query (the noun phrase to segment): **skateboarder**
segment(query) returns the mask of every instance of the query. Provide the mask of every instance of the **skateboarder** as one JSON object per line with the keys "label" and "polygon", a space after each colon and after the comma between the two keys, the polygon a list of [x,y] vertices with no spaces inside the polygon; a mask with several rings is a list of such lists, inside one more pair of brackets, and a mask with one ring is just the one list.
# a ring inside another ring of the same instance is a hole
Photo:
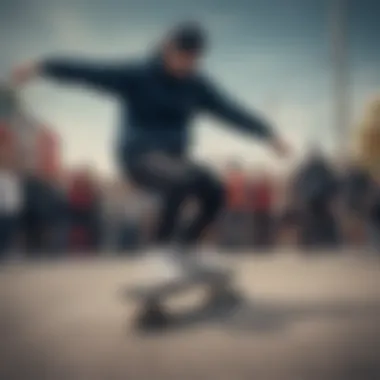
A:
{"label": "skateboarder", "polygon": [[161,44],[150,57],[136,60],[128,60],[119,64],[105,64],[67,59],[47,59],[21,66],[14,71],[13,80],[16,85],[21,85],[36,77],[42,77],[64,82],[74,82],[113,94],[120,102],[123,116],[118,142],[115,150],[117,162],[123,175],[142,188],[158,193],[162,196],[163,206],[155,237],[155,244],[167,251],[173,237],[173,231],[179,219],[183,203],[190,197],[196,198],[199,205],[199,212],[191,224],[182,230],[177,241],[181,247],[190,247],[195,245],[203,232],[216,218],[224,203],[224,187],[212,170],[191,160],[188,154],[191,138],[191,122],[194,116],[206,112],[216,116],[229,123],[237,132],[264,140],[280,156],[285,156],[288,152],[287,146],[265,121],[241,108],[234,100],[228,97],[211,82],[207,75],[199,71],[199,63],[208,50],[208,35],[198,23],[188,22],[175,27],[162,40]]}

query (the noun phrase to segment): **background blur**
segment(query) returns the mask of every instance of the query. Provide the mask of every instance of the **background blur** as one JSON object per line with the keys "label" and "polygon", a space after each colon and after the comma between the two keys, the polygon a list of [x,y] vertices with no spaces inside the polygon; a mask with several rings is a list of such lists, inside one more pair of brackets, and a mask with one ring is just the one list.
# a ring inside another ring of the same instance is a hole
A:
{"label": "background blur", "polygon": [[[27,3],[2,1],[1,23],[2,54],[0,72],[5,80],[0,93],[2,147],[12,156],[12,165],[29,181],[22,181],[23,193],[18,213],[17,242],[23,246],[36,245],[35,251],[58,249],[65,251],[91,246],[91,250],[107,247],[124,251],[126,247],[148,239],[157,204],[128,186],[120,183],[113,160],[117,107],[113,100],[78,87],[58,87],[48,83],[37,83],[18,94],[5,84],[11,67],[21,61],[50,56],[80,56],[98,59],[110,59],[149,54],[154,44],[170,25],[181,19],[199,19],[209,28],[212,39],[210,56],[205,63],[207,69],[248,105],[267,116],[291,142],[297,152],[291,162],[279,162],[263,147],[230,133],[211,120],[199,119],[195,128],[193,155],[215,167],[225,179],[230,197],[224,220],[212,236],[213,244],[252,244],[264,239],[266,246],[287,242],[338,245],[354,243],[342,224],[344,215],[356,220],[360,210],[361,228],[360,243],[371,246],[375,219],[375,200],[360,206],[350,203],[360,203],[358,192],[364,200],[362,185],[370,188],[367,170],[353,155],[359,128],[368,118],[368,104],[375,95],[380,81],[377,71],[380,59],[376,45],[380,30],[376,16],[380,8],[377,1],[334,0],[313,1],[289,0],[220,2],[212,1],[178,3],[173,1],[156,2],[112,1],[91,6],[89,2],[48,2],[32,0]],[[313,202],[324,202],[325,215],[311,226],[300,221],[309,219]],[[295,179],[314,171],[320,190],[308,190]],[[322,236],[327,219],[336,232],[330,237]],[[233,218],[239,218],[238,237],[231,226]],[[37,201],[49,195],[50,203]],[[369,159],[376,165],[377,155]],[[123,212],[116,204],[125,204]]]}
{"label": "background blur", "polygon": [[[88,353],[86,365],[98,359],[89,347],[100,347],[103,360],[117,339],[115,324],[121,323],[119,310],[106,297],[105,289],[112,292],[116,279],[133,280],[134,264],[122,258],[139,256],[149,244],[160,204],[159,200],[122,181],[116,170],[113,154],[117,124],[117,103],[112,99],[82,88],[39,82],[20,92],[8,85],[7,79],[12,67],[20,62],[53,56],[70,56],[109,60],[149,54],[157,40],[172,24],[185,19],[201,20],[210,31],[212,48],[205,62],[206,69],[245,104],[269,118],[296,151],[291,161],[279,162],[265,147],[230,132],[212,119],[201,118],[195,122],[192,155],[214,167],[224,181],[228,197],[224,212],[201,244],[224,253],[242,267],[243,278],[261,279],[256,291],[264,297],[279,296],[264,317],[291,318],[298,315],[335,317],[337,323],[320,332],[318,322],[300,337],[256,338],[255,342],[218,338],[206,331],[209,344],[220,348],[218,361],[231,365],[228,380],[249,379],[250,351],[255,358],[272,357],[279,363],[267,377],[269,365],[255,373],[265,379],[286,379],[288,365],[297,369],[289,379],[376,379],[376,349],[369,350],[369,337],[374,348],[379,346],[380,332],[373,327],[378,315],[377,264],[363,264],[362,259],[368,253],[380,254],[380,118],[379,75],[380,3],[375,0],[125,0],[93,1],[3,0],[0,6],[0,260],[5,262],[21,259],[28,269],[29,260],[87,257],[113,257],[117,262],[81,272],[70,266],[63,269],[42,268],[40,272],[0,273],[0,297],[4,306],[4,319],[13,333],[2,340],[14,348],[14,356],[9,355],[9,368],[25,368],[25,373],[3,377],[17,379],[28,373],[35,379],[103,379],[112,366],[114,378],[151,379],[154,372],[156,379],[223,378],[224,372],[191,372],[187,356],[178,356],[180,352],[195,352],[193,345],[165,340],[148,346],[137,339],[128,352],[136,363],[148,358],[156,370],[151,373],[142,364],[137,371],[123,369],[123,347],[119,346],[111,362],[104,363],[103,377],[96,371],[83,372],[81,377],[75,368],[86,368],[79,353],[73,360],[67,341],[66,362],[49,362],[54,371],[41,378],[42,367],[29,367],[49,352],[55,352],[50,344],[56,339],[56,349],[64,347],[60,337],[74,336],[77,347]],[[309,300],[330,300],[334,306],[281,308],[290,299],[297,299],[302,306]],[[356,329],[350,323],[366,298],[376,299],[376,307],[364,305],[364,322]],[[301,343],[315,351],[308,362],[296,344]],[[353,251],[358,261],[342,264],[337,257],[347,256]],[[319,264],[303,261],[311,252],[324,259]],[[187,367],[179,378],[171,369],[176,354],[179,369]],[[296,262],[284,262],[284,252],[296,252]],[[353,317],[339,324],[348,328],[344,334],[337,326],[341,315]],[[326,372],[318,372],[317,358],[324,358]],[[25,359],[38,346],[36,361]],[[164,354],[160,361],[169,367],[160,372],[157,357]],[[201,335],[197,339],[196,347],[206,347]],[[51,300],[65,296],[61,307]],[[34,335],[27,335],[23,328],[29,324]],[[338,359],[322,355],[335,350]],[[354,369],[345,365],[345,361],[357,364]],[[296,367],[302,359],[309,367]],[[238,349],[242,343],[246,348],[243,355]],[[188,202],[189,213],[197,206]],[[342,298],[353,303],[341,306]],[[272,259],[263,265],[262,256]],[[329,372],[329,365],[340,372]],[[239,252],[248,253],[243,260]]]}

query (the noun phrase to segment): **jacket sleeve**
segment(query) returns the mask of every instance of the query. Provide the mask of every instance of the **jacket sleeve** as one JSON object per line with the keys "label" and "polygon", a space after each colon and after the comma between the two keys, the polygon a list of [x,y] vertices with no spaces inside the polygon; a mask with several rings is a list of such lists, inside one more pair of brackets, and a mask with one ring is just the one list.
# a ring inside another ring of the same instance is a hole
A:
{"label": "jacket sleeve", "polygon": [[200,96],[202,109],[230,123],[234,128],[252,135],[266,139],[272,138],[274,134],[269,124],[259,117],[247,111],[235,101],[227,97],[222,91],[218,89],[212,84],[208,80],[202,79],[200,87]]}
{"label": "jacket sleeve", "polygon": [[41,66],[41,74],[44,76],[61,81],[77,82],[87,85],[93,86],[101,90],[112,92],[119,92],[128,88],[134,75],[134,71],[131,64],[98,64],[81,61],[53,59],[42,61]]}

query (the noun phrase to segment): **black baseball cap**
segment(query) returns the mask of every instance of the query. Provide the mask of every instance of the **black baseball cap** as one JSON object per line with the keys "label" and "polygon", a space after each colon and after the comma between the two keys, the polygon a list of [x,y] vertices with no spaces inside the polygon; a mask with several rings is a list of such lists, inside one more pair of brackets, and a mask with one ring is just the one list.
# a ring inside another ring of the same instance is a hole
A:
{"label": "black baseball cap", "polygon": [[178,25],[173,29],[169,35],[169,41],[178,49],[185,52],[194,53],[201,53],[206,50],[207,40],[207,35],[204,29],[199,23],[195,22],[186,22]]}

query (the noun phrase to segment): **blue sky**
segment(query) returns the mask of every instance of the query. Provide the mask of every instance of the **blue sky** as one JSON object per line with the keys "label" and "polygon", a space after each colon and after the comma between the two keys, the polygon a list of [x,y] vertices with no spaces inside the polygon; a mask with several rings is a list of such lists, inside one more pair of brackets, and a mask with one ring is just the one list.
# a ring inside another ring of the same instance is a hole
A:
{"label": "blue sky", "polygon": [[[210,31],[212,48],[205,64],[207,71],[244,104],[269,117],[297,148],[312,140],[319,140],[326,149],[332,149],[334,142],[331,120],[331,69],[329,35],[328,0],[129,0],[30,0],[26,2],[19,0],[2,0],[0,7],[0,40],[2,55],[0,59],[0,77],[5,77],[11,66],[18,62],[42,57],[70,55],[104,60],[146,54],[154,43],[172,24],[185,19],[201,20]],[[111,99],[80,88],[62,86],[41,82],[31,86],[22,94],[28,108],[59,131],[65,143],[65,158],[70,163],[95,163],[102,171],[111,171],[113,167],[112,146],[117,124],[117,104]],[[378,41],[380,37],[380,27],[376,17],[380,12],[380,4],[375,0],[347,0],[351,89],[353,120],[369,95],[375,94],[380,85]],[[194,154],[215,163],[237,157],[251,163],[273,161],[264,148],[232,134],[226,129],[220,129],[215,121],[201,118],[196,121]]]}

